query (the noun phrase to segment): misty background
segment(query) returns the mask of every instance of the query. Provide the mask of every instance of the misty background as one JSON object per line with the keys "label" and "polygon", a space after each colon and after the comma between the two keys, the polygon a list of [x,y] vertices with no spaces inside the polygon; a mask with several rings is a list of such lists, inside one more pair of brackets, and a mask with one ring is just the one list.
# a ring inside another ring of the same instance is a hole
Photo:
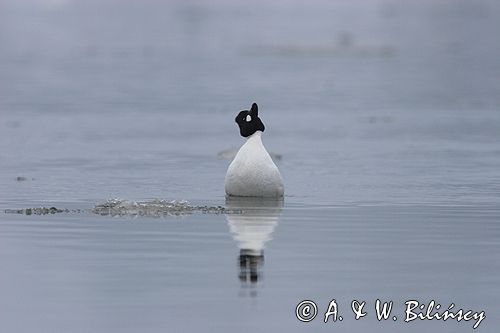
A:
{"label": "misty background", "polygon": [[[271,2],[215,1],[11,1],[0,1],[0,133],[1,193],[4,200],[91,200],[111,197],[193,199],[209,200],[223,196],[223,179],[228,162],[216,159],[219,152],[236,148],[242,143],[233,120],[236,113],[257,101],[267,129],[264,141],[270,151],[281,154],[288,195],[326,203],[380,201],[389,202],[492,202],[498,199],[499,183],[497,169],[500,159],[499,135],[500,131],[500,44],[498,37],[500,7],[496,1],[275,1]],[[19,176],[38,180],[22,190],[11,180]],[[330,192],[330,184],[335,184],[335,193]]]}
{"label": "misty background", "polygon": [[[0,0],[0,332],[72,332],[315,331],[471,332],[474,322],[439,321],[403,322],[403,302],[413,298],[487,313],[477,332],[494,332],[498,328],[500,255],[500,2],[491,0],[237,1]],[[246,207],[239,215],[228,213],[223,181],[229,161],[243,142],[233,117],[256,101],[266,129],[262,141],[275,158],[285,182],[285,202],[264,204],[256,212]],[[377,322],[372,311],[366,320],[355,321],[348,313],[351,299],[366,300],[370,311],[375,299],[394,300],[398,322]],[[305,325],[294,317],[295,306],[303,299],[316,300],[321,312],[315,321]],[[161,215],[170,200],[181,200],[179,207],[205,206],[215,208],[208,213],[181,211],[179,216]],[[324,324],[320,317],[333,297],[345,314],[344,322]],[[91,209],[102,203],[126,202],[116,216]],[[27,209],[40,206],[63,210],[58,214],[27,215]],[[139,211],[146,206],[154,214]]]}

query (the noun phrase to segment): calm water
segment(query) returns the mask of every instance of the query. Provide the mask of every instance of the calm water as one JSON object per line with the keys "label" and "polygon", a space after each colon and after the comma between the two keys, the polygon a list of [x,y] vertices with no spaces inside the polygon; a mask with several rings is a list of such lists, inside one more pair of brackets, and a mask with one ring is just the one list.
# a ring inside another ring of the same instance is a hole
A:
{"label": "calm water", "polygon": [[[195,1],[22,1],[0,1],[0,332],[78,332],[309,331],[471,332],[475,321],[404,321],[405,300],[417,300],[487,313],[477,332],[493,332],[500,324],[500,171],[500,41],[500,6],[495,1],[352,1],[247,3],[218,1],[208,4]],[[266,128],[263,139],[268,150],[282,156],[277,163],[285,180],[286,196],[283,202],[226,202],[222,188],[230,151],[243,144],[233,119],[237,112],[250,106],[256,100]],[[157,218],[130,214],[116,217],[95,215],[89,210],[109,197],[142,202],[157,199],[190,201],[192,205],[223,206],[234,211],[227,214],[187,214]],[[304,324],[295,317],[295,306],[304,299],[315,300],[319,311],[316,320]],[[3,213],[7,210],[41,206],[83,211],[41,216]],[[377,321],[373,308],[376,300],[393,301],[397,320]],[[336,298],[343,321],[321,322],[331,300]],[[350,308],[351,300],[366,301],[367,317],[356,321]]]}

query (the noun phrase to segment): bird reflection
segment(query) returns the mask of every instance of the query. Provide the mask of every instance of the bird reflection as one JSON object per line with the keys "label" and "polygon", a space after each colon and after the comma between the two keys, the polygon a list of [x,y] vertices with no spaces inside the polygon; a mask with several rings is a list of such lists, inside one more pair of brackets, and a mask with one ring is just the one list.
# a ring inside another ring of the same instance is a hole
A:
{"label": "bird reflection", "polygon": [[272,239],[272,234],[278,223],[281,215],[283,204],[283,199],[267,198],[229,197],[226,200],[226,217],[232,236],[238,243],[240,251],[238,260],[239,264],[239,278],[242,283],[252,285],[257,283],[261,278],[261,268],[264,262],[264,249],[266,242]]}

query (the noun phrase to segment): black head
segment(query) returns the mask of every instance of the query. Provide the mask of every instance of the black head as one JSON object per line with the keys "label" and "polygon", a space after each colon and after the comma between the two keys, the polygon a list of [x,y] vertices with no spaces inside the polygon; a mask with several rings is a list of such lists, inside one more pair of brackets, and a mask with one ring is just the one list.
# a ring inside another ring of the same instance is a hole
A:
{"label": "black head", "polygon": [[240,111],[235,120],[239,127],[241,136],[245,137],[249,137],[257,131],[264,131],[265,127],[261,120],[258,116],[258,107],[256,103],[253,103],[251,109],[252,110],[248,110]]}

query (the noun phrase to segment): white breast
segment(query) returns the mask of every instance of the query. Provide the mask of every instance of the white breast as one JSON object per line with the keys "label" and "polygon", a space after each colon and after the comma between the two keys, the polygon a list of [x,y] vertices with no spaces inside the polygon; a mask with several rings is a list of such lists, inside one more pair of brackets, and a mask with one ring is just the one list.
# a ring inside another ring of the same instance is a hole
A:
{"label": "white breast", "polygon": [[246,143],[241,147],[236,156],[229,166],[226,174],[225,183],[225,190],[227,195],[232,196],[267,197],[282,197],[284,193],[283,181],[279,171],[262,143],[261,136],[262,132],[258,131],[247,139]]}

